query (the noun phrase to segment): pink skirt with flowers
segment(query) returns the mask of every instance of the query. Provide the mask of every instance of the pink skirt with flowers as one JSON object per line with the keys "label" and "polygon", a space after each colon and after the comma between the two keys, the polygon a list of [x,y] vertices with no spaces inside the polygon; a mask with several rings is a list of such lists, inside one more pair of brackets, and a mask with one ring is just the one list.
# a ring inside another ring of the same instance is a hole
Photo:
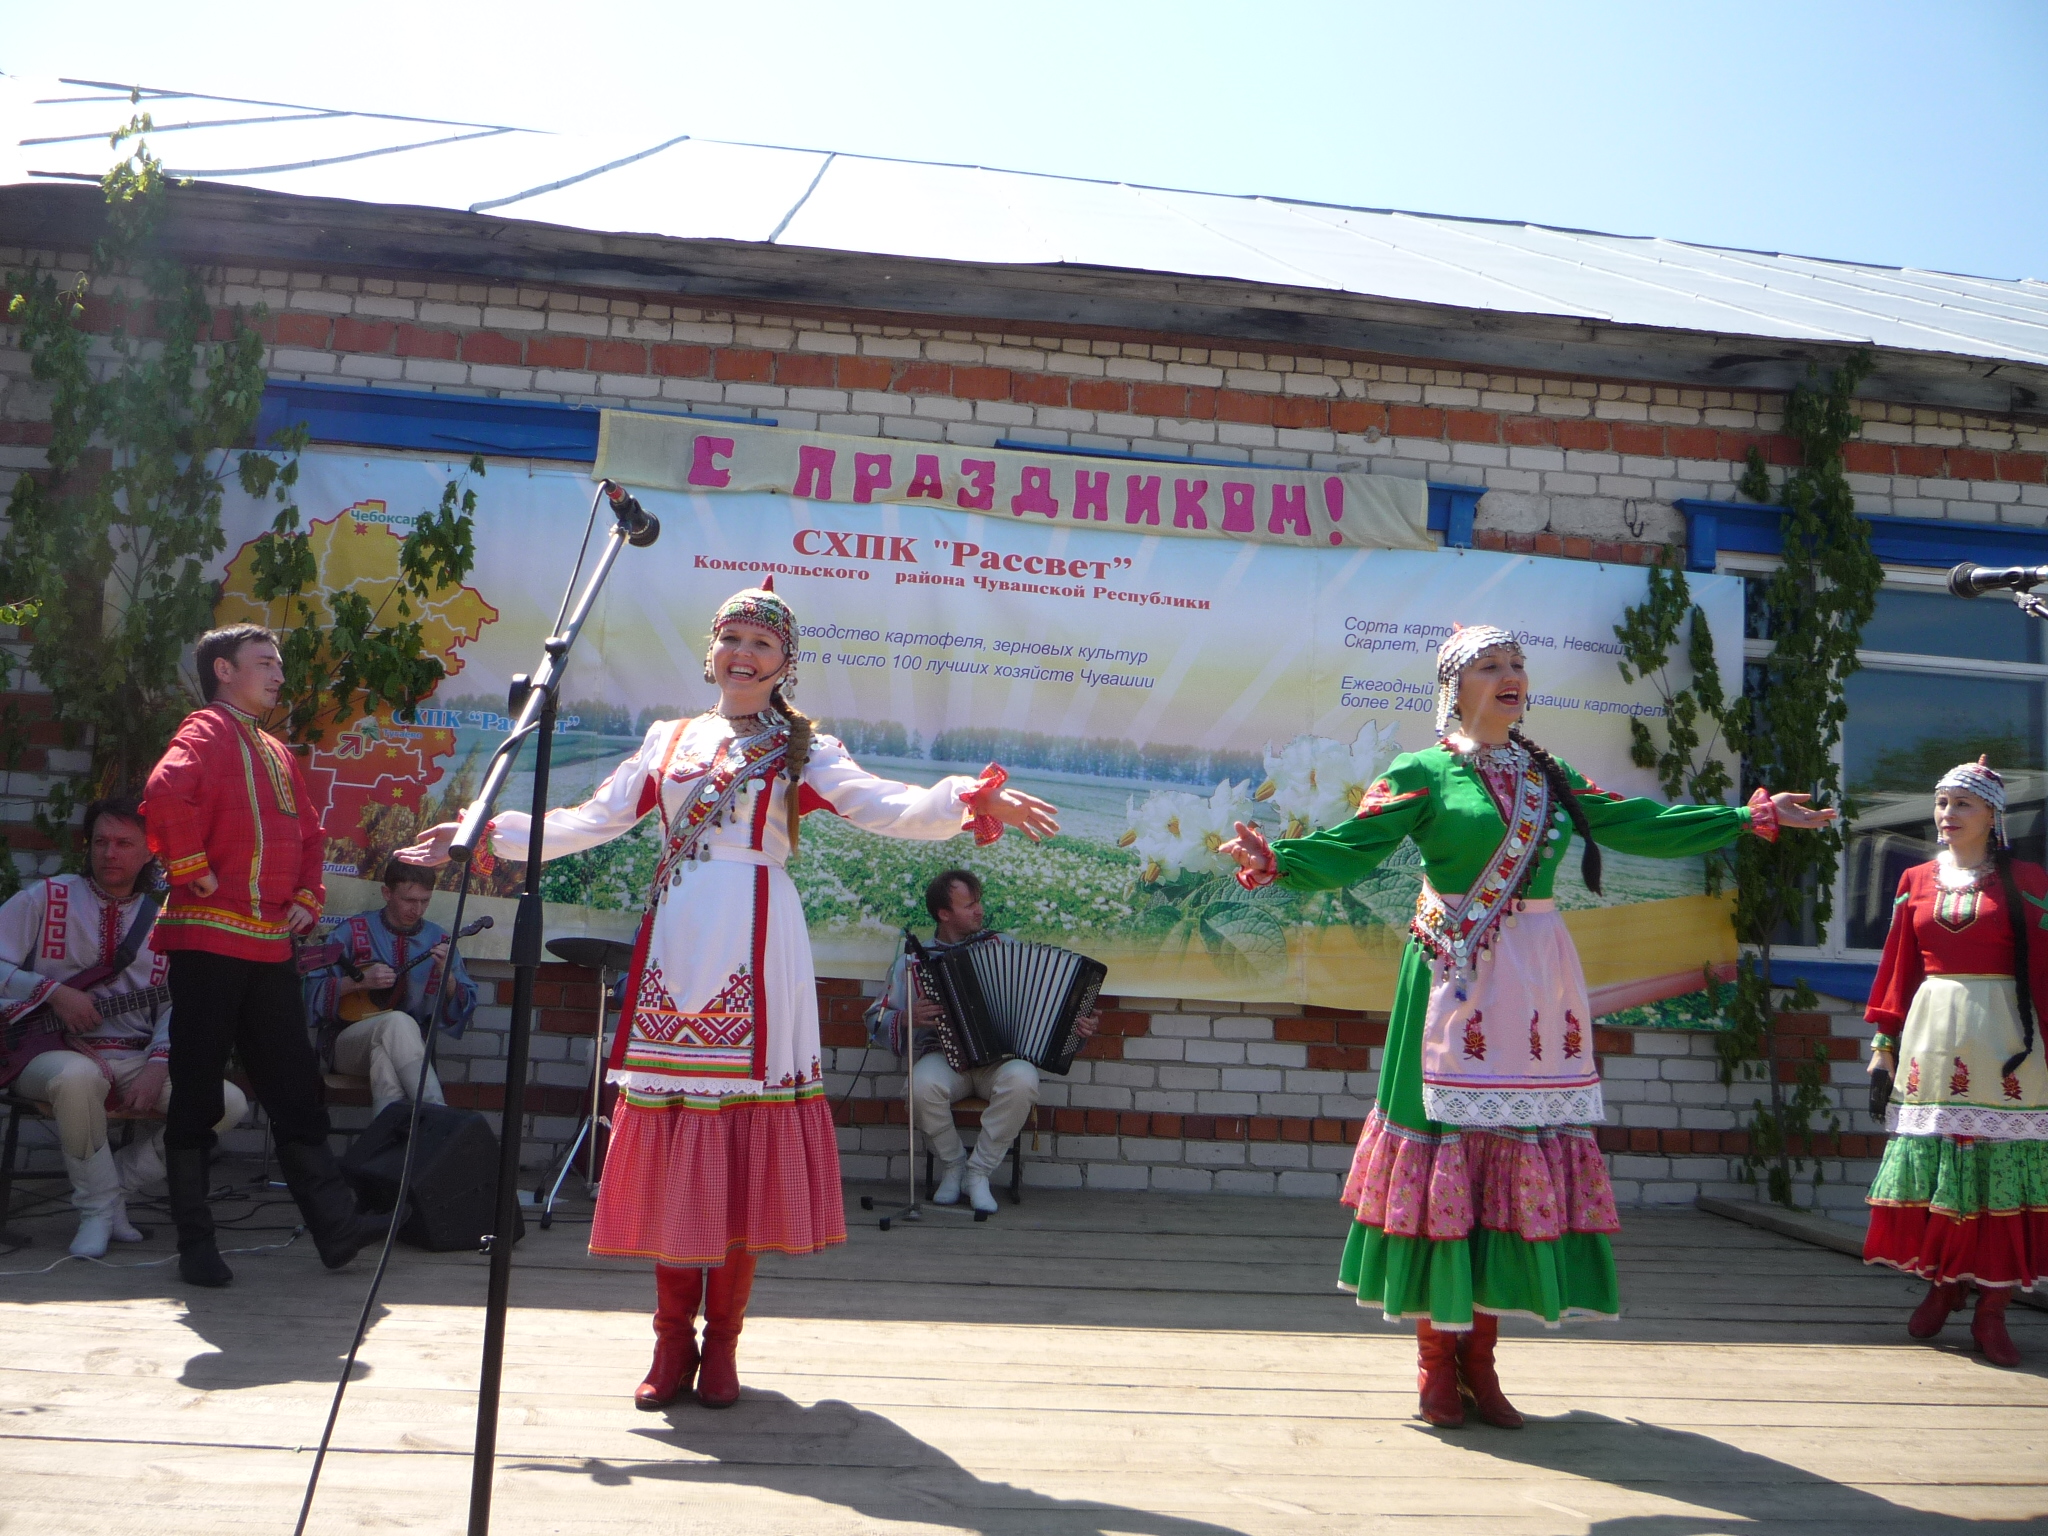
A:
{"label": "pink skirt with flowers", "polygon": [[1567,1232],[1613,1234],[1620,1229],[1611,1184],[1592,1130],[1582,1127],[1500,1130],[1446,1129],[1439,1135],[1396,1126],[1376,1107],[1368,1118],[1356,1149],[1342,1199],[1360,1222],[1383,1229],[1388,1235],[1444,1241],[1467,1238],[1474,1227],[1510,1233],[1532,1242],[1555,1241]]}

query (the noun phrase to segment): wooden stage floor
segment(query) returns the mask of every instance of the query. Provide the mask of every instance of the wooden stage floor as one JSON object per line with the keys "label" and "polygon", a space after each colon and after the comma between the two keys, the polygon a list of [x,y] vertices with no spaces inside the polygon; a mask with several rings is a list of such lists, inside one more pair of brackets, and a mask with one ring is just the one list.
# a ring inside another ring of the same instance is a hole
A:
{"label": "wooden stage floor", "polygon": [[[638,1414],[627,1400],[649,1354],[647,1275],[587,1259],[578,1224],[528,1235],[515,1272],[494,1529],[506,1533],[987,1533],[991,1536],[1199,1536],[1376,1532],[1700,1536],[1719,1532],[2048,1533],[2048,1316],[2015,1308],[2010,1321],[2028,1364],[2002,1373],[1969,1354],[1963,1319],[1936,1348],[1909,1342],[1902,1325],[1919,1287],[1841,1256],[1700,1213],[1626,1216],[1620,1252],[1626,1320],[1554,1333],[1510,1323],[1502,1371],[1528,1429],[1432,1431],[1414,1419],[1413,1338],[1360,1311],[1332,1285],[1344,1214],[1323,1201],[1041,1193],[981,1226],[944,1212],[885,1234],[850,1201],[851,1244],[818,1260],[764,1261],[740,1358],[746,1394],[734,1410]],[[283,1253],[236,1258],[236,1285],[215,1294],[182,1288],[166,1268],[113,1270],[74,1263],[0,1283],[0,1532],[180,1536],[289,1531],[369,1264],[328,1275],[303,1239]],[[463,1530],[484,1261],[399,1250],[309,1526],[318,1533]],[[0,1259],[0,1271],[36,1268],[61,1254],[68,1220],[27,1222],[37,1244]],[[161,1240],[112,1256],[129,1263],[168,1251]]]}

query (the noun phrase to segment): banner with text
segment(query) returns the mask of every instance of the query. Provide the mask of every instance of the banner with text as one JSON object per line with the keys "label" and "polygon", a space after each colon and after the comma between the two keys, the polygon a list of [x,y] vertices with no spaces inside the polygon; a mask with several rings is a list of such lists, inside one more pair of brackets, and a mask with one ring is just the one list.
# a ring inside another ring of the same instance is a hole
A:
{"label": "banner with text", "polygon": [[[1431,740],[1434,649],[1452,621],[1500,623],[1522,634],[1532,678],[1531,735],[1611,789],[1654,794],[1652,776],[1630,764],[1628,720],[1661,714],[1653,688],[1621,680],[1612,628],[1647,589],[1642,569],[1473,551],[1301,548],[1038,517],[993,518],[930,502],[851,503],[751,492],[644,497],[664,527],[652,549],[625,551],[572,659],[554,762],[553,802],[576,802],[636,746],[648,723],[711,705],[701,674],[709,616],[724,596],[772,571],[803,625],[800,703],[872,770],[918,783],[1002,761],[1021,787],[1062,807],[1063,835],[1040,847],[1011,836],[992,848],[890,842],[813,815],[791,872],[804,898],[821,974],[878,975],[902,924],[922,923],[922,885],[954,862],[984,874],[991,919],[1003,928],[1097,955],[1116,994],[1385,1007],[1420,876],[1412,847],[1349,891],[1243,893],[1216,850],[1236,819],[1258,819],[1274,834],[1340,824],[1393,756]],[[315,751],[311,777],[327,808],[331,873],[342,899],[365,898],[388,852],[464,803],[504,728],[508,680],[534,668],[581,538],[592,482],[578,470],[505,463],[477,483],[476,565],[467,585],[426,612],[427,644],[452,673],[414,720],[363,718]],[[1624,1006],[1698,985],[1699,967],[1733,958],[1724,906],[1705,897],[1699,862],[1662,863],[1609,854],[1604,899],[1565,877],[1559,892],[1604,1005]],[[413,458],[314,450],[303,457],[299,494],[325,587],[376,595],[394,576],[401,535],[461,466]],[[652,828],[547,868],[550,932],[627,933],[644,898],[656,851]],[[221,620],[274,617],[250,597],[250,541],[268,522],[264,507],[231,498]],[[1725,667],[1740,655],[1740,587],[1734,577],[1691,577]],[[488,893],[509,894],[520,871],[504,864]],[[515,776],[504,803],[523,806],[531,781]]]}
{"label": "banner with text", "polygon": [[1392,476],[1167,463],[823,434],[624,411],[605,411],[594,474],[634,486],[683,492],[757,492],[852,505],[899,504],[983,514],[987,518],[1296,546],[1431,549],[1425,481]]}

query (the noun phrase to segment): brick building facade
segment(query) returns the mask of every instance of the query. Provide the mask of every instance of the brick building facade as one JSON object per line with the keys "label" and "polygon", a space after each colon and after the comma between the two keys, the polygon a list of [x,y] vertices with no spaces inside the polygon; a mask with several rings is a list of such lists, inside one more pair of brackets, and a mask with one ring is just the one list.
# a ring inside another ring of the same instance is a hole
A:
{"label": "brick building facade", "polygon": [[[1707,386],[1675,340],[1668,367],[1646,341],[1640,368],[1561,366],[1596,352],[1556,347],[1559,368],[1510,367],[1450,324],[1426,354],[1214,333],[1010,316],[991,286],[988,319],[974,319],[972,280],[950,313],[762,297],[745,281],[720,302],[716,274],[666,280],[570,281],[538,259],[530,281],[445,253],[411,267],[338,255],[274,266],[238,242],[247,226],[198,220],[179,238],[209,253],[208,292],[222,313],[258,314],[272,380],[735,416],[839,433],[990,446],[1005,441],[1158,457],[1358,470],[1471,488],[1477,499],[1470,545],[1577,560],[1648,564],[1663,545],[1688,543],[1687,501],[1728,503],[1752,447],[1777,466],[1797,462],[1779,389]],[[1067,1081],[1050,1080],[1026,1145],[1029,1184],[1334,1195],[1374,1090],[1384,1019],[1314,1008],[1124,999]],[[1880,379],[1847,462],[1862,512],[2021,533],[2048,525],[2048,419],[2028,409],[1993,415]],[[1601,1134],[1624,1203],[1686,1201],[1701,1190],[1729,1190],[1753,1084],[1721,1085],[1708,1036],[1687,1032],[1599,1030],[1610,1123]],[[906,1143],[899,1071],[864,1054],[862,983],[828,978],[819,985],[846,1168],[857,1179],[900,1175]],[[552,965],[543,976],[528,1161],[543,1162],[572,1134],[589,1078],[590,976]],[[1860,1098],[1854,998],[1793,1021],[1828,1054],[1846,1135],[1827,1148],[1828,1199],[1855,1200],[1878,1148]],[[0,337],[0,468],[8,479],[40,467],[48,399],[9,332]],[[445,1061],[451,1100],[495,1110],[502,1090],[505,968],[478,967],[501,993]],[[36,858],[26,819],[50,772],[76,767],[45,733],[7,782],[0,814],[14,848]],[[83,262],[64,242],[0,251],[7,269],[38,262],[67,275]],[[1808,352],[1781,348],[1773,377],[1794,377]]]}

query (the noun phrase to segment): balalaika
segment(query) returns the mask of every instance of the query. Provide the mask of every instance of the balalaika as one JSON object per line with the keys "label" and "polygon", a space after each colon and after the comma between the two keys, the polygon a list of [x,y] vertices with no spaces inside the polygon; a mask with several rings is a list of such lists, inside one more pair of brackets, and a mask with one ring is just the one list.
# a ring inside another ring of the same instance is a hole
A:
{"label": "balalaika", "polygon": [[933,951],[908,935],[914,974],[922,993],[941,1009],[940,1042],[946,1061],[957,1071],[973,1070],[1015,1056],[1057,1075],[1065,1075],[1084,1042],[1076,1032],[1077,1019],[1093,1011],[1107,968],[1091,958],[1048,945],[987,940]]}

